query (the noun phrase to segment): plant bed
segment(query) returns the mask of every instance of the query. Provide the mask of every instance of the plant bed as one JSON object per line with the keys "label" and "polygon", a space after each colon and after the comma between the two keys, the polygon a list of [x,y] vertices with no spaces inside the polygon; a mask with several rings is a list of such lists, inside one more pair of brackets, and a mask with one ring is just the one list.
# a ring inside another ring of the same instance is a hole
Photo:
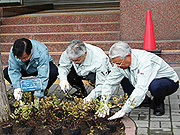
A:
{"label": "plant bed", "polygon": [[[52,127],[48,126],[44,128],[44,126],[40,123],[39,122],[36,126],[36,127],[34,131],[34,135],[47,135],[54,134],[48,130],[52,129],[50,128]],[[12,135],[26,135],[26,129],[27,129],[26,127],[22,127],[15,123],[13,125]],[[117,125],[116,132],[112,133],[108,133],[108,135],[125,135],[125,133],[124,128],[125,130],[124,124],[119,122]],[[90,132],[90,128],[85,124],[87,123],[83,122],[80,124],[81,130],[81,135],[88,135]],[[70,132],[68,128],[64,126],[62,128],[62,135],[70,135]],[[94,134],[91,135],[98,135],[98,128],[94,127],[93,126]],[[105,126],[108,121],[104,119],[103,122]],[[3,134],[2,129],[0,130],[0,134]]]}
{"label": "plant bed", "polygon": [[[118,119],[111,121],[109,121],[106,119],[115,113],[114,109],[110,111],[110,116],[106,116],[105,118],[99,118],[95,113],[98,109],[102,103],[97,99],[93,100],[92,102],[88,104],[84,103],[83,99],[75,97],[73,100],[69,100],[65,99],[63,101],[59,99],[54,95],[47,97],[41,99],[38,104],[31,102],[26,101],[21,107],[16,101],[14,104],[14,111],[12,111],[10,119],[8,122],[13,124],[12,134],[33,135],[40,135],[38,134],[49,135],[51,134],[56,135],[107,135],[105,134],[112,135],[125,135],[125,129],[124,125],[121,120],[122,119]],[[80,128],[79,132],[71,133],[75,129]],[[110,127],[109,124],[113,124],[117,127]],[[115,104],[120,106],[121,104],[115,102]],[[2,130],[0,130],[0,134],[4,134]],[[117,101],[116,97],[113,101]],[[104,133],[103,129],[107,129]],[[0,123],[2,126],[3,122]]]}

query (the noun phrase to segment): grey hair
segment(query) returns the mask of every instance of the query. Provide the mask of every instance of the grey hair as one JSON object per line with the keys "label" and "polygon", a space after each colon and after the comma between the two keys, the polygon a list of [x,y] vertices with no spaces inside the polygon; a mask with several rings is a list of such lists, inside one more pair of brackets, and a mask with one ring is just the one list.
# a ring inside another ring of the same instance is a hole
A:
{"label": "grey hair", "polygon": [[67,54],[70,59],[74,59],[79,57],[85,55],[86,50],[86,46],[85,45],[82,41],[74,39],[75,40],[72,40],[69,44],[69,45],[66,50]]}
{"label": "grey hair", "polygon": [[121,57],[119,58],[123,59],[129,54],[131,54],[131,50],[130,46],[126,43],[122,41],[120,41],[112,45],[109,51],[109,55],[110,59],[116,58],[117,57]]}

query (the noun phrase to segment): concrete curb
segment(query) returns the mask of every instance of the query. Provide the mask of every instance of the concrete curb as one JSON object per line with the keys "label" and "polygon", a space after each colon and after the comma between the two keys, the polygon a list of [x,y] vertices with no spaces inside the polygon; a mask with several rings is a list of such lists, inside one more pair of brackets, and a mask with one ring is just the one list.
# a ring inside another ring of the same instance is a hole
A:
{"label": "concrete curb", "polygon": [[125,127],[125,134],[128,135],[136,135],[136,130],[137,132],[136,127],[136,125],[132,119],[126,116],[124,116],[122,120],[123,123]]}

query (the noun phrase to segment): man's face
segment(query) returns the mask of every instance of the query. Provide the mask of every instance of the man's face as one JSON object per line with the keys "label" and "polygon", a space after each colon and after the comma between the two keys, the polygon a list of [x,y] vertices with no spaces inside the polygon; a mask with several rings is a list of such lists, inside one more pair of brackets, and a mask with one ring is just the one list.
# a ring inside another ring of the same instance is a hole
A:
{"label": "man's face", "polygon": [[30,60],[30,59],[32,55],[32,49],[30,55],[27,55],[25,51],[22,56],[23,57],[18,57],[18,59],[19,59],[23,62],[25,62],[29,60]]}
{"label": "man's face", "polygon": [[84,56],[81,56],[74,59],[72,59],[70,60],[76,64],[80,64],[85,60],[87,52],[86,52]]}
{"label": "man's face", "polygon": [[117,67],[124,69],[126,69],[130,66],[131,62],[131,55],[130,54],[128,55],[123,59],[119,58],[121,57],[116,57],[112,59],[111,60],[112,65],[113,67],[115,63],[117,66]]}

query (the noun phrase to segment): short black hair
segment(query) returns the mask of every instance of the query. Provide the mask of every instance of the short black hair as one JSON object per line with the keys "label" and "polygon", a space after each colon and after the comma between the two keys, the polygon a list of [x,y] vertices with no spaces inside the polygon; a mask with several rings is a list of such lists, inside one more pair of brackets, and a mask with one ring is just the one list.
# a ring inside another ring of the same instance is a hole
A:
{"label": "short black hair", "polygon": [[27,55],[30,55],[32,47],[32,44],[30,40],[25,38],[20,38],[22,39],[17,39],[14,43],[12,51],[15,57],[16,55],[19,59],[20,56],[21,58],[22,56],[25,51]]}

